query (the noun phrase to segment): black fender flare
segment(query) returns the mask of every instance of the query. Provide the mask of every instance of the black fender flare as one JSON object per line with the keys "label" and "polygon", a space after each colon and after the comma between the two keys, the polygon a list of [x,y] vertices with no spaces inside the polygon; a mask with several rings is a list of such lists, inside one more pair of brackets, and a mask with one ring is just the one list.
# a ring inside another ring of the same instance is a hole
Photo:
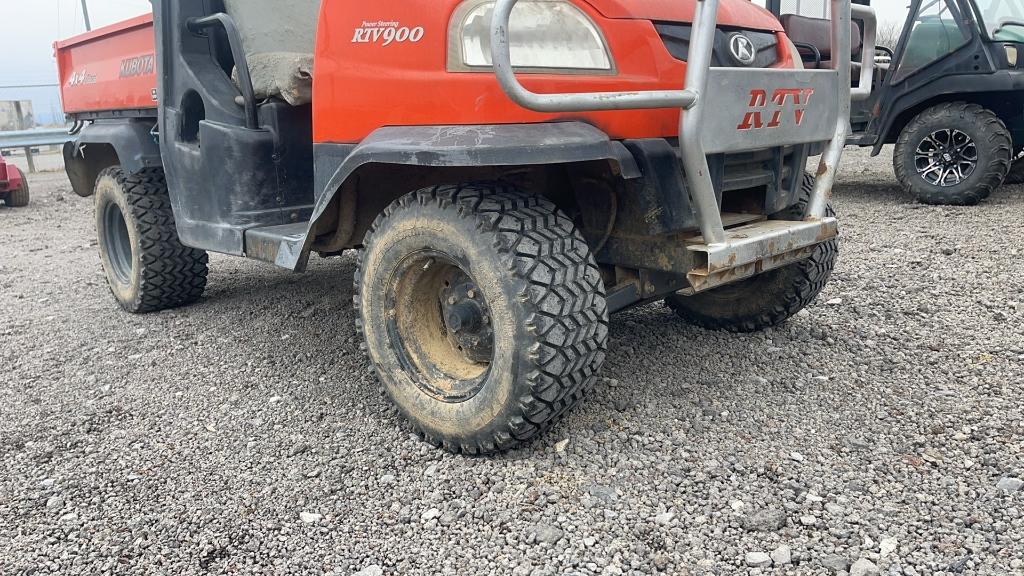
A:
{"label": "black fender flare", "polygon": [[[63,150],[66,171],[75,193],[84,197],[91,196],[96,177],[100,171],[112,165],[118,164],[131,175],[147,168],[162,166],[159,145],[153,131],[156,124],[156,118],[119,121],[98,121],[84,127],[74,141],[65,143]],[[90,145],[102,145],[98,152],[90,154]]]}
{"label": "black fender flare", "polygon": [[929,83],[926,89],[915,90],[899,95],[891,108],[892,112],[881,120],[877,137],[872,147],[872,156],[877,156],[891,136],[898,139],[900,134],[890,134],[896,127],[896,121],[905,112],[925,104],[934,105],[946,102],[961,100],[972,102],[977,102],[976,96],[997,93],[1014,94],[1024,90],[1024,72],[1002,70],[991,74],[970,76],[954,75],[944,77]]}
{"label": "black fender flare", "polygon": [[613,140],[602,130],[582,122],[570,121],[533,124],[386,127],[376,130],[358,145],[330,144],[315,144],[317,192],[316,201],[306,234],[282,241],[276,260],[277,265],[292,270],[304,269],[312,241],[311,233],[337,193],[358,168],[368,164],[384,164],[449,167],[556,165],[599,160],[608,161],[616,165],[623,178],[634,179],[643,176],[635,158],[621,142]]}

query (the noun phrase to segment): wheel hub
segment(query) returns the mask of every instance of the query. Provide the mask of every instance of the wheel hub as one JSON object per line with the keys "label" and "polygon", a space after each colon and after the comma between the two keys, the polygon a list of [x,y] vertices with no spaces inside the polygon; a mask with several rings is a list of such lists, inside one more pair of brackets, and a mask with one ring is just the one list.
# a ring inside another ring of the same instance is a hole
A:
{"label": "wheel hub", "polygon": [[449,341],[472,362],[481,363],[489,362],[493,353],[493,332],[490,325],[490,313],[478,287],[464,274],[460,271],[453,274],[440,296],[441,312]]}
{"label": "wheel hub", "polygon": [[122,285],[130,285],[133,267],[131,240],[125,218],[118,204],[114,202],[109,202],[103,206],[101,215],[103,222],[100,232],[101,247],[105,252],[115,280]]}
{"label": "wheel hub", "polygon": [[976,144],[970,136],[960,130],[946,129],[933,132],[922,140],[915,153],[915,164],[918,175],[928,183],[936,186],[949,187],[961,184],[972,175],[977,167],[978,159],[978,152]]}
{"label": "wheel hub", "polygon": [[387,293],[388,316],[386,328],[395,350],[399,351],[399,360],[410,379],[422,392],[441,401],[455,403],[466,401],[477,394],[485,382],[494,353],[494,334],[487,300],[461,260],[439,251],[423,250],[409,256],[399,264],[388,284]]}

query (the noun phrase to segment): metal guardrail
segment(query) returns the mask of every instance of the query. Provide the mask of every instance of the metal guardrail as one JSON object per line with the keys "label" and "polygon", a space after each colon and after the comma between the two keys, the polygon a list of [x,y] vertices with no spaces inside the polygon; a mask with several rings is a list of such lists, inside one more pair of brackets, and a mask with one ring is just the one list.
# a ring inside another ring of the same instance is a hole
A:
{"label": "metal guardrail", "polygon": [[0,150],[24,148],[30,174],[36,172],[32,148],[39,146],[62,145],[67,142],[73,140],[74,136],[70,134],[66,128],[47,128],[16,131],[0,132]]}
{"label": "metal guardrail", "polygon": [[38,129],[4,132],[0,132],[0,150],[52,145],[63,145],[64,143],[73,139],[66,128],[49,128],[45,129]]}

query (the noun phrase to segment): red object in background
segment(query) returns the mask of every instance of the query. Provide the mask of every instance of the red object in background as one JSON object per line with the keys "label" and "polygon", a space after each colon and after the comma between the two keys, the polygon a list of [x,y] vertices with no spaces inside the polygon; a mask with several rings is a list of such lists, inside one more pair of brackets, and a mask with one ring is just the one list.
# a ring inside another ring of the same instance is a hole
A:
{"label": "red object in background", "polygon": [[23,176],[19,169],[12,164],[8,164],[4,158],[0,155],[0,193],[5,193],[14,190],[22,188]]}
{"label": "red object in background", "polygon": [[58,67],[61,95],[64,111],[71,116],[94,112],[140,110],[157,108],[157,87],[155,37],[152,14],[147,14],[95,30],[54,44]]}

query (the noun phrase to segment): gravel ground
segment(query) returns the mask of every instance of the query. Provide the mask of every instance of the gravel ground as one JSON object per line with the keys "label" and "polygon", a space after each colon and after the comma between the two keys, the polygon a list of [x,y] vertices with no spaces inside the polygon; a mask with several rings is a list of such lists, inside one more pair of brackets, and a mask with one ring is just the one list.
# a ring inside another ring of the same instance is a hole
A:
{"label": "gravel ground", "polygon": [[917,207],[897,189],[887,158],[850,152],[835,202],[843,221],[843,256],[832,283],[816,305],[780,328],[749,336],[710,333],[684,325],[658,304],[615,316],[605,376],[590,401],[536,444],[496,458],[461,458],[422,444],[392,413],[363,366],[350,303],[354,257],[314,261],[308,275],[294,276],[259,263],[214,256],[207,297],[186,309],[138,318],[123,314],[108,293],[96,253],[90,201],[74,196],[62,174],[42,174],[33,179],[34,205],[0,212],[0,574],[532,574],[978,574],[1024,574],[1024,414],[1024,282],[1020,228],[1024,215],[1024,187],[1005,188],[981,208]]}

